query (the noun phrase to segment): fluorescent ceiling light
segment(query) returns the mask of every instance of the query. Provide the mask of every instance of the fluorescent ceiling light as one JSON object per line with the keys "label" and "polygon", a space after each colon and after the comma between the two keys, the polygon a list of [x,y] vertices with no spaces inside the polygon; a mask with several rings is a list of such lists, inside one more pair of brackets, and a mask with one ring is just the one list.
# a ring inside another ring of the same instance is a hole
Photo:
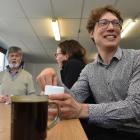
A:
{"label": "fluorescent ceiling light", "polygon": [[121,38],[124,38],[129,31],[133,28],[136,22],[137,21],[135,21],[131,19],[130,19],[125,22],[123,28],[122,26]]}
{"label": "fluorescent ceiling light", "polygon": [[60,32],[58,24],[58,21],[55,19],[53,19],[51,23],[52,23],[52,28],[54,35],[56,41],[60,41]]}

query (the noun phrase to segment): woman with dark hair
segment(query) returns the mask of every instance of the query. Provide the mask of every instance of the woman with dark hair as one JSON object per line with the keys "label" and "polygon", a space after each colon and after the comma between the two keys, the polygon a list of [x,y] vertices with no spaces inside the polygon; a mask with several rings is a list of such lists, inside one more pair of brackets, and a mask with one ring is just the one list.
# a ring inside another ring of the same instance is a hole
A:
{"label": "woman with dark hair", "polygon": [[[55,54],[56,60],[61,70],[60,71],[61,79],[63,83],[66,87],[70,89],[77,80],[82,70],[85,66],[87,64],[86,51],[84,47],[82,47],[82,46],[78,41],[74,40],[66,40],[58,44],[57,50]],[[43,91],[45,86],[41,86],[46,83],[45,79],[42,79],[46,72],[44,71],[47,69],[45,69],[38,75],[37,80],[38,83],[42,89]],[[89,136],[91,131],[89,126],[86,124],[88,123],[86,119],[82,119],[84,120],[80,120],[83,127],[87,135],[88,136]],[[84,101],[87,103],[94,103],[94,100],[92,95],[91,95]],[[50,67],[50,71],[54,73],[55,73],[55,70],[51,68]],[[53,83],[53,80],[52,82],[53,84],[51,85],[55,85],[57,83]]]}
{"label": "woman with dark hair", "polygon": [[74,40],[66,40],[58,44],[57,51],[55,54],[56,60],[58,64],[61,69],[60,73],[61,75],[62,82],[64,83],[66,87],[71,88],[72,86],[77,80],[81,71],[87,63],[86,52],[85,48],[83,47],[82,46],[78,41]]}

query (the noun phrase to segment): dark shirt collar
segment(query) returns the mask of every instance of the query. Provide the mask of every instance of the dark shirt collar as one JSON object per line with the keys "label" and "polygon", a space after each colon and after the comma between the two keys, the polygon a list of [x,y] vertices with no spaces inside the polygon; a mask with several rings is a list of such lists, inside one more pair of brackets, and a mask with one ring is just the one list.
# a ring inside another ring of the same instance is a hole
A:
{"label": "dark shirt collar", "polygon": [[22,67],[16,68],[18,69],[14,72],[15,73],[11,72],[11,67],[10,69],[9,65],[6,66],[8,73],[9,71],[10,75],[14,76],[19,73],[22,69]]}
{"label": "dark shirt collar", "polygon": [[[110,62],[115,58],[118,60],[120,60],[122,57],[122,49],[120,48],[119,47],[116,51],[116,52],[112,58]],[[104,64],[102,60],[102,59],[99,54],[98,55],[95,61],[97,63]]]}

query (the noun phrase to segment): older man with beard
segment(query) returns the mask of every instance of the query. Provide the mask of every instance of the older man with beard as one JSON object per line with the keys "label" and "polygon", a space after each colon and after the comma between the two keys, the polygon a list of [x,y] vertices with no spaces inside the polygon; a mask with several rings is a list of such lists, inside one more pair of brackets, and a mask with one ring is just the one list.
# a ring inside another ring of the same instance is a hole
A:
{"label": "older man with beard", "polygon": [[0,83],[1,87],[0,98],[0,102],[9,102],[11,94],[12,95],[28,95],[34,93],[35,93],[35,91],[33,83],[32,75],[30,73],[23,69],[22,61],[23,53],[21,48],[15,46],[11,46],[13,47],[10,47],[7,53],[7,57],[9,65],[8,65],[4,71],[0,72]]}

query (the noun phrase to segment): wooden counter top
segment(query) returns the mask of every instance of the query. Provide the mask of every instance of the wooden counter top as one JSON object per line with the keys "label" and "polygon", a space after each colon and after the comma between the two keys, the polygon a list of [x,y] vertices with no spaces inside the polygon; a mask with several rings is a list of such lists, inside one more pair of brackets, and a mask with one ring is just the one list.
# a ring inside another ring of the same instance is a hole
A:
{"label": "wooden counter top", "polygon": [[[75,119],[71,120],[64,120],[59,122],[55,127],[48,131],[48,136],[46,140],[88,140],[86,135],[81,125],[79,120],[78,119]],[[5,105],[7,104],[0,103],[0,140],[10,140],[10,115],[11,117],[10,110],[10,105]]]}

